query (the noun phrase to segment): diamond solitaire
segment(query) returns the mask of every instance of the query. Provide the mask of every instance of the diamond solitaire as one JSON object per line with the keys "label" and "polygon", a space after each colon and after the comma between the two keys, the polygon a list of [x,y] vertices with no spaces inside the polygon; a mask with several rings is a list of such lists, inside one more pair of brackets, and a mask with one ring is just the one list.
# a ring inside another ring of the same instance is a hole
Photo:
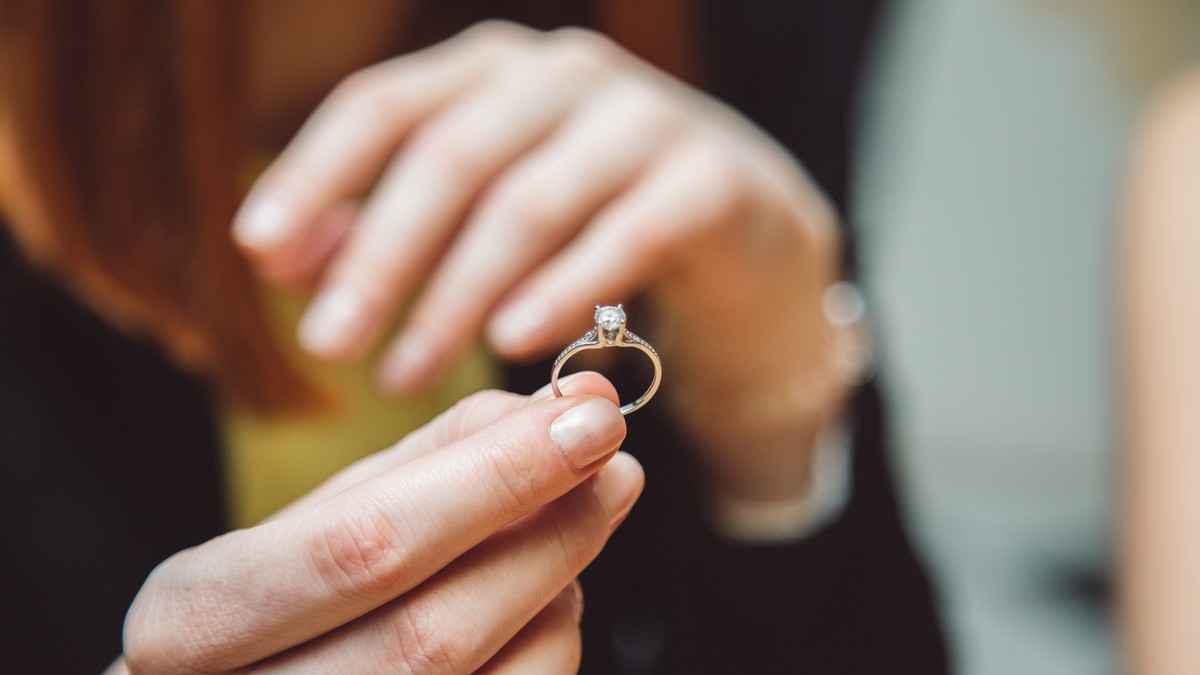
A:
{"label": "diamond solitaire", "polygon": [[600,328],[606,332],[616,332],[626,321],[626,316],[622,306],[619,305],[615,306],[597,306],[594,315],[595,322]]}
{"label": "diamond solitaire", "polygon": [[626,415],[641,407],[652,398],[659,386],[662,372],[660,360],[656,351],[646,342],[625,328],[626,314],[621,304],[614,306],[596,306],[594,316],[596,327],[567,347],[555,360],[552,372],[551,387],[556,397],[562,397],[558,384],[559,375],[564,364],[570,357],[583,350],[613,347],[633,348],[643,352],[650,358],[654,369],[653,379],[648,389],[634,401],[620,407],[621,414]]}

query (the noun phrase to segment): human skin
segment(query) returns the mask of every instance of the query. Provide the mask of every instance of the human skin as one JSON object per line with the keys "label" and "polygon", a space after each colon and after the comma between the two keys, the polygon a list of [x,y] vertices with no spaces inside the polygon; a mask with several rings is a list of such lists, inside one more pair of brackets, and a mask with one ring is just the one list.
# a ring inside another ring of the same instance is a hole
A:
{"label": "human skin", "polygon": [[[797,499],[807,492],[813,437],[846,391],[831,365],[834,335],[821,310],[821,294],[837,276],[837,218],[796,161],[755,126],[726,106],[656,70],[597,33],[571,28],[544,34],[505,22],[481,24],[438,46],[361,69],[336,86],[252,189],[235,223],[235,235],[261,274],[281,284],[315,284],[315,296],[297,331],[300,342],[312,355],[329,360],[359,359],[374,342],[387,343],[377,380],[389,392],[413,394],[431,386],[463,350],[483,337],[506,358],[525,359],[555,351],[587,330],[592,306],[644,296],[650,311],[630,318],[634,331],[650,325],[668,369],[661,403],[672,406],[670,390],[704,392],[712,409],[745,407],[761,396],[769,400],[801,378],[813,385],[814,397],[769,424],[748,424],[734,415],[683,416],[684,426],[710,472],[715,499],[769,502]],[[404,303],[412,307],[395,336],[384,332]]]}
{"label": "human skin", "polygon": [[[832,334],[820,309],[820,295],[837,274],[836,218],[797,162],[762,132],[724,105],[648,66],[598,34],[573,29],[544,34],[506,23],[487,23],[433,48],[361,69],[338,84],[255,185],[235,224],[235,236],[264,278],[279,284],[315,286],[315,298],[297,334],[314,356],[332,360],[358,359],[373,342],[390,341],[378,378],[386,390],[413,394],[431,385],[465,347],[484,336],[503,357],[528,358],[557,348],[586,330],[591,307],[641,295],[647,299],[673,388],[707,392],[732,406],[810,378],[822,394],[771,425],[748,425],[732,416],[685,416],[688,433],[710,470],[717,508],[723,497],[770,503],[804,496],[815,429],[837,406],[843,389],[830,364]],[[423,672],[568,672],[578,664],[578,598],[572,581],[630,507],[643,480],[635,461],[614,451],[620,435],[592,439],[607,452],[582,469],[561,463],[562,453],[546,445],[552,418],[580,399],[548,400],[542,391],[533,405],[497,392],[475,396],[395,448],[357,464],[275,518],[172,557],[151,575],[128,616],[125,660],[114,665],[114,672],[332,672],[391,670]],[[588,374],[567,391],[616,401],[608,384]],[[397,336],[382,334],[398,307],[420,286]],[[612,431],[624,428],[612,405],[604,409]],[[337,50],[337,36],[329,35],[321,48]]]}
{"label": "human skin", "polygon": [[1124,228],[1123,349],[1125,372],[1126,445],[1120,576],[1121,601],[1130,672],[1169,675],[1200,672],[1200,528],[1200,305],[1200,188],[1200,74],[1192,73],[1161,95],[1149,109],[1133,153]]}
{"label": "human skin", "polygon": [[[430,49],[359,69],[334,88],[251,190],[233,232],[258,270],[271,282],[315,286],[314,300],[298,329],[299,341],[317,358],[358,359],[374,342],[387,341],[378,381],[388,392],[416,393],[433,384],[461,351],[483,337],[505,358],[524,359],[553,351],[586,330],[591,306],[644,296],[674,388],[705,392],[734,408],[807,377],[821,395],[770,425],[748,425],[734,416],[685,416],[687,431],[713,477],[714,500],[787,501],[806,493],[813,436],[844,390],[831,366],[832,333],[820,308],[821,293],[837,277],[836,217],[798,163],[764,133],[726,106],[650,67],[599,34],[573,29],[542,33],[505,23],[486,23]],[[641,486],[640,470],[625,454],[572,471],[529,470],[558,456],[546,451],[547,425],[563,399],[518,408],[485,425],[456,418],[480,406],[468,403],[437,431],[415,435],[452,443],[403,442],[430,452],[390,464],[376,457],[354,467],[326,488],[263,525],[231,534],[170,559],[152,575],[131,611],[125,638],[130,672],[336,671],[379,667],[424,672],[562,672],[579,660],[573,577],[596,553]],[[465,480],[452,473],[500,449],[503,461],[486,461],[475,494],[449,489]],[[347,574],[347,561],[313,564],[312,550],[347,553],[366,574]],[[367,588],[312,595],[333,585],[313,573],[360,581]],[[324,543],[328,532],[367,531],[339,538],[352,546],[312,546],[312,522]],[[394,337],[382,332],[413,293],[412,309]],[[512,496],[522,488],[535,493],[489,511],[488,498]],[[611,400],[613,391],[585,377],[581,384]],[[336,35],[322,45],[336,51]]]}
{"label": "human skin", "polygon": [[330,672],[513,673],[571,673],[579,666],[581,597],[575,577],[597,553],[628,512],[643,486],[641,470],[634,458],[616,451],[626,431],[610,384],[592,372],[565,381],[569,396],[557,399],[546,389],[528,397],[492,391],[474,394],[393,447],[354,464],[262,524],[225,535],[171,557],[151,574],[131,607],[125,626],[125,654],[109,673],[326,673]]}

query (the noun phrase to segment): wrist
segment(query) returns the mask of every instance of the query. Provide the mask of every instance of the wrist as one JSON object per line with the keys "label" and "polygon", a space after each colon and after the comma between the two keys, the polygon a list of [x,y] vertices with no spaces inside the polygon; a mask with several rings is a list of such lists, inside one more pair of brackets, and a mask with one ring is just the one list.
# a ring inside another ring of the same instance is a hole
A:
{"label": "wrist", "polygon": [[851,470],[849,437],[842,419],[838,418],[820,432],[814,446],[811,477],[805,490],[795,496],[763,500],[750,499],[720,490],[714,491],[712,503],[712,523],[716,532],[728,539],[751,543],[780,543],[802,539],[814,534],[840,514],[850,494]]}
{"label": "wrist", "polygon": [[[762,332],[747,332],[745,340],[724,344],[706,343],[710,350],[708,360],[680,359],[672,363],[674,383],[665,399],[669,411],[692,441],[710,477],[711,488],[724,499],[765,502],[798,498],[806,494],[811,481],[813,456],[820,430],[838,416],[850,389],[870,377],[872,361],[871,341],[861,296],[850,284],[836,283],[820,296],[816,319],[810,319],[804,330],[821,334],[807,352],[798,346],[801,340],[784,340],[772,345]],[[730,354],[728,358],[714,359],[712,353]]]}

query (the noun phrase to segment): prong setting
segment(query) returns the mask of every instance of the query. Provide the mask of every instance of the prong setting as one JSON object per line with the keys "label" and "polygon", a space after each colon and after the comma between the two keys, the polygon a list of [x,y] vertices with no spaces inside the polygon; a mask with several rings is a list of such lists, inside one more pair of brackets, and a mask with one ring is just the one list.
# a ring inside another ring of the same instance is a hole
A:
{"label": "prong setting", "polygon": [[627,319],[622,305],[604,306],[596,305],[594,317],[598,332],[604,336],[610,343],[616,341],[623,330]]}

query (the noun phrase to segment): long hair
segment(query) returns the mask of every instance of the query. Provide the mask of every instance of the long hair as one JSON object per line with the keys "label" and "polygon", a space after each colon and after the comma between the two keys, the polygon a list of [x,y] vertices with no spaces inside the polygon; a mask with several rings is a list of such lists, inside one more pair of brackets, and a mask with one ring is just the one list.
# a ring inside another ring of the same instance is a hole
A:
{"label": "long hair", "polygon": [[119,327],[156,337],[181,364],[208,377],[238,402],[261,412],[312,404],[314,394],[279,351],[254,292],[250,270],[230,240],[228,226],[237,203],[240,119],[234,63],[237,35],[232,26],[236,2],[121,0],[89,3],[37,0],[0,1],[0,122],[6,146],[0,156],[0,196],[11,230],[28,256],[51,271],[86,302]]}
{"label": "long hair", "polygon": [[[282,354],[256,293],[252,273],[230,239],[229,225],[239,199],[244,125],[238,88],[239,3],[208,0],[109,0],[79,3],[68,0],[0,0],[0,208],[15,239],[28,257],[46,269],[114,325],[156,339],[181,365],[206,377],[232,400],[262,413],[314,405],[320,398]],[[641,44],[643,55],[678,73],[683,67],[681,0],[651,4],[659,8],[639,11],[632,0],[613,0],[595,6],[594,22],[611,24],[618,36]],[[426,2],[410,16],[430,28],[410,41],[415,44],[432,42],[461,27],[462,3]],[[553,15],[546,23],[579,19],[562,15],[562,6],[586,3],[532,2]]]}

